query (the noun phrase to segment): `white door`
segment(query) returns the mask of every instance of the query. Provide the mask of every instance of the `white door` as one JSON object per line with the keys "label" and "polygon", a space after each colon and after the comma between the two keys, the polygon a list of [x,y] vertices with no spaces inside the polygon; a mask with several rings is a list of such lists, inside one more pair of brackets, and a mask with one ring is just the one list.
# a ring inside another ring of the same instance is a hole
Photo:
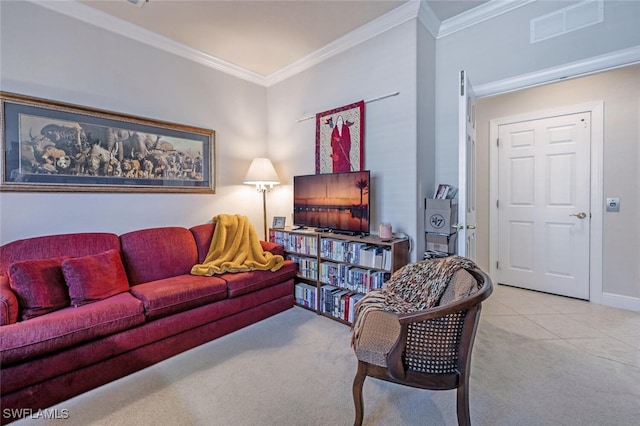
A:
{"label": "white door", "polygon": [[458,232],[457,249],[457,254],[474,260],[476,256],[476,157],[476,98],[466,72],[462,69],[459,76],[460,80],[459,105],[459,160],[458,205],[458,222],[455,226]]}
{"label": "white door", "polygon": [[590,195],[590,154],[591,114],[586,112],[546,117],[504,124],[498,126],[498,260],[495,279],[498,283],[589,300]]}

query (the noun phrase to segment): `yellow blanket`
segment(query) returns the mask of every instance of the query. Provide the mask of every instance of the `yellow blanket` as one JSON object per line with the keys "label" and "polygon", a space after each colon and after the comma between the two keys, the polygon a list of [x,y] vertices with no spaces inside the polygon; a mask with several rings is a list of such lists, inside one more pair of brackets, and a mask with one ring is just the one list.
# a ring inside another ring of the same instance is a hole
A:
{"label": "yellow blanket", "polygon": [[236,272],[258,270],[267,270],[276,271],[282,267],[284,261],[283,257],[263,250],[256,232],[246,216],[222,214],[212,218],[216,225],[208,253],[203,263],[194,265],[191,270],[191,274],[198,275],[210,276],[227,272]]}

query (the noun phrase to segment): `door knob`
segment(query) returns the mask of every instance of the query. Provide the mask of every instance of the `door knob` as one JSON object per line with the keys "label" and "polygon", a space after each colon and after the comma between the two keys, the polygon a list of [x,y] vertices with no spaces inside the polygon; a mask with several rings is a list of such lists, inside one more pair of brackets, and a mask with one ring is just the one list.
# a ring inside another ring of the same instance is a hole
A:
{"label": "door knob", "polygon": [[458,231],[462,230],[463,228],[464,230],[464,225],[456,223],[452,225],[452,228],[457,230]]}
{"label": "door knob", "polygon": [[570,216],[574,216],[580,219],[583,219],[587,217],[587,214],[583,212],[579,212],[581,213],[574,214],[570,214]]}

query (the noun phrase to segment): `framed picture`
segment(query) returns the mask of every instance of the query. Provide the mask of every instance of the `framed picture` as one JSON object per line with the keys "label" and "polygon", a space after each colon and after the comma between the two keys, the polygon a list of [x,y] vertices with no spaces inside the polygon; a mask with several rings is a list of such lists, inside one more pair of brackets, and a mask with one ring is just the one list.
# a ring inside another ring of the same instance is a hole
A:
{"label": "framed picture", "polygon": [[273,226],[271,226],[275,229],[281,229],[285,227],[286,218],[284,217],[274,217],[273,220]]}
{"label": "framed picture", "polygon": [[358,171],[364,170],[364,100],[356,103],[317,114],[316,119],[316,174]]}
{"label": "framed picture", "polygon": [[1,172],[0,191],[116,192],[139,192],[214,193],[215,132],[211,130],[121,114],[75,105],[0,92]]}

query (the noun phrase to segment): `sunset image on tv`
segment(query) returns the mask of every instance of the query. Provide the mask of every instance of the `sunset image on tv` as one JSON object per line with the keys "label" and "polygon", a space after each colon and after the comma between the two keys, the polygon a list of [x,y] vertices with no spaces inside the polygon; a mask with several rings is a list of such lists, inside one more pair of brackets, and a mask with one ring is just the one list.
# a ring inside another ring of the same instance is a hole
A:
{"label": "sunset image on tv", "polygon": [[323,230],[340,231],[359,233],[369,233],[369,195],[370,175],[369,171],[355,172],[311,175],[294,177],[294,224],[319,228]]}

